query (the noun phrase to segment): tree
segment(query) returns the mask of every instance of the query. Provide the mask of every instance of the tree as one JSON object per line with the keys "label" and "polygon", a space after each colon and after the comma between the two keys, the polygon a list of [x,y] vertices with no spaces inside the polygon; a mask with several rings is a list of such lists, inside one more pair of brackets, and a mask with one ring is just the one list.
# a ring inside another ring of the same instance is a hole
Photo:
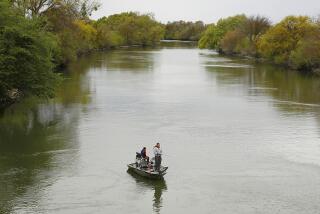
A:
{"label": "tree", "polygon": [[248,40],[245,38],[247,38],[243,31],[239,30],[241,29],[237,29],[232,31],[227,32],[225,36],[223,38],[220,43],[221,52],[225,53],[226,54],[238,54],[244,52],[245,54],[247,50],[245,49],[249,46],[248,44]]}
{"label": "tree", "polygon": [[270,22],[267,18],[259,16],[251,16],[245,20],[242,24],[238,26],[235,30],[227,32],[221,41],[220,46],[220,51],[229,54],[236,54],[251,55],[255,56],[257,53],[257,42],[259,38],[263,35],[270,26]]}
{"label": "tree", "polygon": [[306,34],[306,33],[311,31],[315,28],[315,24],[311,20],[309,17],[303,16],[289,16],[271,28],[262,36],[258,42],[258,50],[260,54],[264,57],[269,59],[279,64],[289,64],[289,59],[291,54],[296,48],[299,42]]}
{"label": "tree", "polygon": [[155,20],[152,14],[145,14],[141,15],[137,13],[129,12],[131,13],[126,13],[116,14],[108,17],[104,17],[98,20],[95,25],[98,30],[98,34],[97,41],[101,48],[120,45],[140,45],[144,46],[149,45],[153,45],[158,42],[163,38],[164,34],[164,29],[162,25]]}
{"label": "tree", "polygon": [[216,28],[215,24],[212,24],[207,27],[207,28],[200,39],[198,44],[199,48],[202,48],[215,49],[217,45],[216,36],[215,37]]}
{"label": "tree", "polygon": [[243,24],[246,20],[247,19],[245,15],[238,15],[234,16],[219,20],[216,25],[212,25],[209,27],[207,29],[204,33],[199,43],[199,47],[202,48],[219,49],[220,47],[220,42],[223,38],[227,32],[235,30],[238,27]]}
{"label": "tree", "polygon": [[53,97],[55,89],[60,80],[59,75],[54,73],[52,70],[54,66],[52,61],[52,57],[57,48],[57,41],[54,35],[43,30],[39,25],[38,19],[29,19],[16,13],[16,11],[5,1],[1,1],[0,4],[0,83],[0,97],[4,100],[8,99],[8,92],[14,89],[25,94],[35,95],[41,97]]}
{"label": "tree", "polygon": [[242,27],[243,32],[246,34],[250,42],[252,43],[256,42],[258,38],[262,35],[270,28],[271,24],[270,20],[268,18],[260,16],[250,16],[252,17],[247,18]]}
{"label": "tree", "polygon": [[100,3],[95,0],[11,0],[12,4],[17,8],[19,9],[21,13],[27,16],[32,16],[32,17],[41,15],[52,9],[58,8],[61,7],[66,7],[73,11],[74,13],[79,15],[79,17],[84,18],[91,16],[92,12],[97,10],[100,6]]}
{"label": "tree", "polygon": [[59,49],[59,53],[55,55],[55,60],[56,64],[64,65],[65,64],[76,59],[81,41],[78,40],[79,28],[74,24],[77,19],[77,14],[75,14],[73,10],[69,10],[71,8],[64,6],[58,8],[54,8],[48,11],[43,14],[47,21],[47,30],[55,34],[58,40]]}
{"label": "tree", "polygon": [[22,14],[31,16],[35,16],[40,14],[45,11],[58,6],[60,4],[60,0],[11,0],[11,1],[15,7],[19,9]]}
{"label": "tree", "polygon": [[175,22],[168,22],[165,27],[165,39],[172,40],[185,40],[198,41],[206,28],[206,27],[202,21],[193,22],[177,21]]}
{"label": "tree", "polygon": [[76,20],[74,23],[77,28],[78,32],[77,31],[78,41],[83,41],[79,43],[79,46],[77,52],[79,53],[83,52],[87,52],[95,48],[96,45],[95,42],[97,34],[97,30],[91,25],[92,24],[83,20]]}
{"label": "tree", "polygon": [[320,26],[316,27],[312,30],[306,33],[303,38],[299,40],[295,49],[291,52],[289,60],[289,65],[296,69],[301,70],[315,71],[315,70],[320,68]]}
{"label": "tree", "polygon": [[79,54],[85,53],[94,49],[97,47],[96,40],[97,34],[97,30],[94,26],[94,22],[89,19],[88,17],[84,17],[84,13],[82,14],[81,10],[78,10],[78,4],[75,0],[71,0],[68,2],[65,0],[64,4],[58,7],[53,8],[41,14],[41,18],[44,19],[47,24],[46,27],[49,31],[56,35],[58,39],[58,43],[60,47],[60,53],[55,55],[55,60],[57,64],[63,65],[67,63],[76,59]]}

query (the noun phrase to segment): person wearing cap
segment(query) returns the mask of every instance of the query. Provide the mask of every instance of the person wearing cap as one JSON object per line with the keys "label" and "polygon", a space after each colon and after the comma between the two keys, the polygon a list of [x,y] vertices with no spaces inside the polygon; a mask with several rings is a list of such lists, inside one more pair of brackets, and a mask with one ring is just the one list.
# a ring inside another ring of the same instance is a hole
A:
{"label": "person wearing cap", "polygon": [[158,143],[154,146],[153,151],[155,158],[155,171],[160,171],[160,168],[162,159],[161,155],[162,157],[162,150],[160,148],[160,143]]}

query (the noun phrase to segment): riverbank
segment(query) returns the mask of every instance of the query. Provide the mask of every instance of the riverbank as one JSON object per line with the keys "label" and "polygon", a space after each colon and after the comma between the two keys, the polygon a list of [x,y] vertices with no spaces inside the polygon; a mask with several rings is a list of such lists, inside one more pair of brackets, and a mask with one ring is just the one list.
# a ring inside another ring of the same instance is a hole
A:
{"label": "riverbank", "polygon": [[289,16],[273,26],[268,18],[260,16],[254,16],[248,17],[244,15],[238,15],[218,20],[216,24],[209,26],[199,41],[199,47],[217,50],[228,55],[236,55],[249,56],[261,60],[265,60],[275,64],[285,66],[291,69],[318,74],[320,67],[320,21],[307,16]]}
{"label": "riverbank", "polygon": [[310,69],[310,68],[304,69],[306,68],[298,68],[291,66],[287,64],[278,64],[273,61],[269,59],[255,56],[237,53],[231,53],[233,54],[228,53],[220,52],[222,51],[217,51],[217,53],[221,56],[227,57],[244,58],[252,61],[258,64],[267,64],[278,67],[283,69],[290,70],[294,72],[298,72],[307,75],[313,75],[319,77],[320,77],[320,67]]}

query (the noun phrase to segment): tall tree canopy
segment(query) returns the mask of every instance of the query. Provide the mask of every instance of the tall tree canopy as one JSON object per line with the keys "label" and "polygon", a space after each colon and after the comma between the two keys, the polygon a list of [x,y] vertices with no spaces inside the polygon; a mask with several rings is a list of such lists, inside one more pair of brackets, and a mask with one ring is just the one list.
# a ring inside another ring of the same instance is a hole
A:
{"label": "tall tree canopy", "polygon": [[75,14],[78,14],[82,16],[82,17],[86,17],[91,16],[91,13],[99,8],[100,4],[95,0],[11,0],[12,4],[17,8],[18,8],[20,12],[28,16],[38,16],[52,9],[58,8],[61,7],[67,7],[74,11]]}
{"label": "tall tree canopy", "polygon": [[273,27],[268,30],[261,38],[258,45],[258,48],[261,55],[272,60],[277,63],[281,64],[284,63],[288,63],[291,54],[296,48],[299,42],[306,34],[308,32],[312,31],[316,26],[309,17],[305,16],[289,16]]}
{"label": "tall tree canopy", "polygon": [[99,37],[98,41],[101,47],[106,47],[120,45],[154,45],[162,39],[164,35],[164,29],[163,25],[157,22],[151,14],[140,14],[131,12],[129,13],[123,13],[101,18],[95,24],[97,28]]}
{"label": "tall tree canopy", "polygon": [[223,38],[227,32],[234,30],[241,25],[246,21],[246,16],[244,15],[237,15],[235,16],[234,16],[219,20],[216,25],[211,25],[204,33],[202,37],[199,42],[199,47],[202,48],[208,48],[217,49],[220,47],[220,43]]}
{"label": "tall tree canopy", "polygon": [[270,22],[268,18],[260,16],[252,16],[247,18],[244,22],[236,27],[236,29],[227,32],[223,38],[220,43],[220,51],[229,54],[257,55],[257,43],[260,38],[270,27]]}
{"label": "tall tree canopy", "polygon": [[52,72],[53,65],[52,58],[57,50],[57,42],[56,37],[52,34],[47,32],[40,27],[38,20],[34,19],[27,19],[18,13],[5,1],[1,1],[0,4],[0,97],[7,100],[9,91],[14,89],[24,93],[25,94],[33,94],[42,97],[52,97],[56,86],[59,82],[59,76]]}

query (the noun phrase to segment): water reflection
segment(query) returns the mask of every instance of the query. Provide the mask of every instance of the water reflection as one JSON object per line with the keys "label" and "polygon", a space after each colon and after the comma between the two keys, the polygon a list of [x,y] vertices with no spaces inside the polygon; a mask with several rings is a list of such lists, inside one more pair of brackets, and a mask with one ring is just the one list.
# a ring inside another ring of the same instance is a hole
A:
{"label": "water reflection", "polygon": [[303,112],[312,110],[313,107],[319,107],[320,99],[319,93],[320,83],[317,77],[305,75],[279,67],[268,64],[255,63],[247,59],[233,58],[227,58],[229,59],[212,54],[202,54],[202,64],[209,73],[206,74],[216,81],[217,79],[217,84],[222,87],[226,86],[230,90],[234,90],[234,87],[239,88],[252,97],[263,96],[267,95],[273,97],[274,106],[285,112]]}
{"label": "water reflection", "polygon": [[79,146],[77,140],[77,129],[79,121],[79,114],[86,109],[86,104],[90,103],[89,94],[89,83],[85,79],[86,66],[76,71],[73,66],[73,72],[67,72],[67,77],[60,90],[57,95],[56,99],[48,102],[41,102],[35,98],[26,99],[21,102],[14,105],[4,111],[0,117],[0,213],[7,213],[25,211],[37,206],[38,201],[44,188],[51,185],[54,180],[61,172],[67,170],[77,163],[76,159]]}
{"label": "water reflection", "polygon": [[117,50],[104,53],[101,54],[100,57],[101,66],[109,70],[123,71],[137,72],[141,72],[152,71],[154,67],[154,54],[156,54],[157,53],[155,49],[143,49],[143,50],[135,48],[128,48],[130,49]]}
{"label": "water reflection", "polygon": [[156,213],[160,213],[161,209],[161,208],[163,205],[163,198],[162,196],[163,192],[167,191],[167,187],[166,182],[164,179],[160,180],[150,180],[142,177],[129,170],[126,172],[131,175],[134,178],[139,189],[143,188],[150,189],[154,191],[153,204],[153,211]]}
{"label": "water reflection", "polygon": [[197,47],[197,42],[195,41],[187,41],[171,40],[162,40],[161,43],[161,47],[166,48],[180,48],[178,49],[185,48],[193,48]]}
{"label": "water reflection", "polygon": [[18,210],[23,206],[31,207],[36,205],[36,200],[32,200],[27,203],[23,199],[25,192],[32,192],[31,195],[36,196],[41,191],[42,185],[47,185],[53,177],[62,161],[68,161],[72,153],[77,150],[77,146],[75,138],[76,134],[76,128],[78,121],[78,113],[66,109],[59,105],[50,104],[44,105],[40,105],[30,99],[24,102],[7,110],[2,117],[0,121],[0,155],[1,159],[0,164],[0,213],[6,213],[13,210]]}

